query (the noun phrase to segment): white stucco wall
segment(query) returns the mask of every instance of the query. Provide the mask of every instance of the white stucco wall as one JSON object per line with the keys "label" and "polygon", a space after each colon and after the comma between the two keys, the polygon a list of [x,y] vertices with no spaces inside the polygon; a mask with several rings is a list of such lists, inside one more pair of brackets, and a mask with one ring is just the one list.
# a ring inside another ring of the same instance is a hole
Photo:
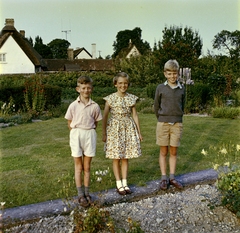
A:
{"label": "white stucco wall", "polygon": [[35,73],[35,66],[22,50],[13,38],[12,36],[9,36],[5,43],[4,44],[0,49],[0,53],[6,53],[6,62],[0,62],[0,74],[7,74],[26,73]]}
{"label": "white stucco wall", "polygon": [[92,59],[91,55],[90,57],[89,54],[84,50],[79,54],[78,55],[75,59]]}
{"label": "white stucco wall", "polygon": [[133,56],[139,56],[140,54],[138,50],[135,46],[136,45],[134,45],[130,52],[127,54],[126,58],[129,58]]}

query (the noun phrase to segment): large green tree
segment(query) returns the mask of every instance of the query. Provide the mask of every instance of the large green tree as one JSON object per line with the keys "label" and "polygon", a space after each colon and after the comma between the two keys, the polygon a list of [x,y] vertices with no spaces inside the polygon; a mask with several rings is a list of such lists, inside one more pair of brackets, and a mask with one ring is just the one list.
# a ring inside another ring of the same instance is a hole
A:
{"label": "large green tree", "polygon": [[231,58],[239,58],[240,56],[240,31],[238,30],[231,32],[226,30],[222,30],[221,32],[214,36],[213,44],[213,48],[225,51]]}
{"label": "large green tree", "polygon": [[66,59],[67,57],[67,49],[69,48],[70,44],[67,40],[63,39],[55,39],[51,41],[48,45],[51,50],[51,51],[53,55],[53,59]]}
{"label": "large green tree", "polygon": [[36,36],[35,38],[34,49],[45,59],[49,59],[53,58],[53,55],[51,50],[50,47],[44,44],[43,43],[42,38],[40,36]]}
{"label": "large green tree", "polygon": [[118,55],[121,50],[128,47],[129,46],[129,42],[131,39],[131,41],[137,48],[142,55],[145,54],[151,50],[149,43],[145,41],[143,41],[141,37],[142,31],[139,27],[137,27],[132,30],[129,30],[119,31],[116,37],[116,41],[114,41],[113,46],[114,53],[113,53],[112,57],[114,58]]}
{"label": "large green tree", "polygon": [[193,68],[197,63],[197,61],[201,54],[203,43],[202,45],[202,40],[199,35],[197,31],[193,31],[191,27],[184,27],[170,26],[168,29],[166,26],[162,32],[163,34],[162,40],[155,44],[154,49],[154,53],[157,57],[161,66],[169,59],[177,59],[181,67],[189,67]]}

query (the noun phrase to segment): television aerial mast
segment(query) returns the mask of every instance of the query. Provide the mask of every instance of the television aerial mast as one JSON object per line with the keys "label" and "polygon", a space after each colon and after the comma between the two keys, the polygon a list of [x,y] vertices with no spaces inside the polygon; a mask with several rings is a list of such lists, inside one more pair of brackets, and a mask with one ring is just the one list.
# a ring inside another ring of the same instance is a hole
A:
{"label": "television aerial mast", "polygon": [[68,34],[72,31],[70,30],[62,30],[62,32],[64,32],[66,36],[66,41],[67,39],[67,34]]}

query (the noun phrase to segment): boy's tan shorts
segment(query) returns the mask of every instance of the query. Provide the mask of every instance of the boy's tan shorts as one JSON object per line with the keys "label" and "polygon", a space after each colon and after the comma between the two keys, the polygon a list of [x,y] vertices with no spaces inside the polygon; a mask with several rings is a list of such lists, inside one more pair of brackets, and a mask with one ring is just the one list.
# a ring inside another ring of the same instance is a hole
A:
{"label": "boy's tan shorts", "polygon": [[167,146],[169,145],[175,147],[179,147],[180,145],[180,141],[182,134],[183,129],[183,125],[182,123],[178,123],[172,124],[174,125],[167,123],[163,122],[159,122],[157,123],[156,132],[156,144],[160,146]]}
{"label": "boy's tan shorts", "polygon": [[74,128],[70,130],[70,143],[71,153],[73,157],[80,157],[84,155],[90,157],[94,157],[96,153],[96,147],[97,135],[95,129],[85,130],[86,129]]}

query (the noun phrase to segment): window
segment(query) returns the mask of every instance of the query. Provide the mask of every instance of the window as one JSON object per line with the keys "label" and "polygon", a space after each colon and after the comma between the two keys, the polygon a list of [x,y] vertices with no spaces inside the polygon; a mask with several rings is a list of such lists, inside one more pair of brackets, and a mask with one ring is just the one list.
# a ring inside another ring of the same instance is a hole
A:
{"label": "window", "polygon": [[0,53],[0,62],[2,63],[6,62],[6,53]]}

